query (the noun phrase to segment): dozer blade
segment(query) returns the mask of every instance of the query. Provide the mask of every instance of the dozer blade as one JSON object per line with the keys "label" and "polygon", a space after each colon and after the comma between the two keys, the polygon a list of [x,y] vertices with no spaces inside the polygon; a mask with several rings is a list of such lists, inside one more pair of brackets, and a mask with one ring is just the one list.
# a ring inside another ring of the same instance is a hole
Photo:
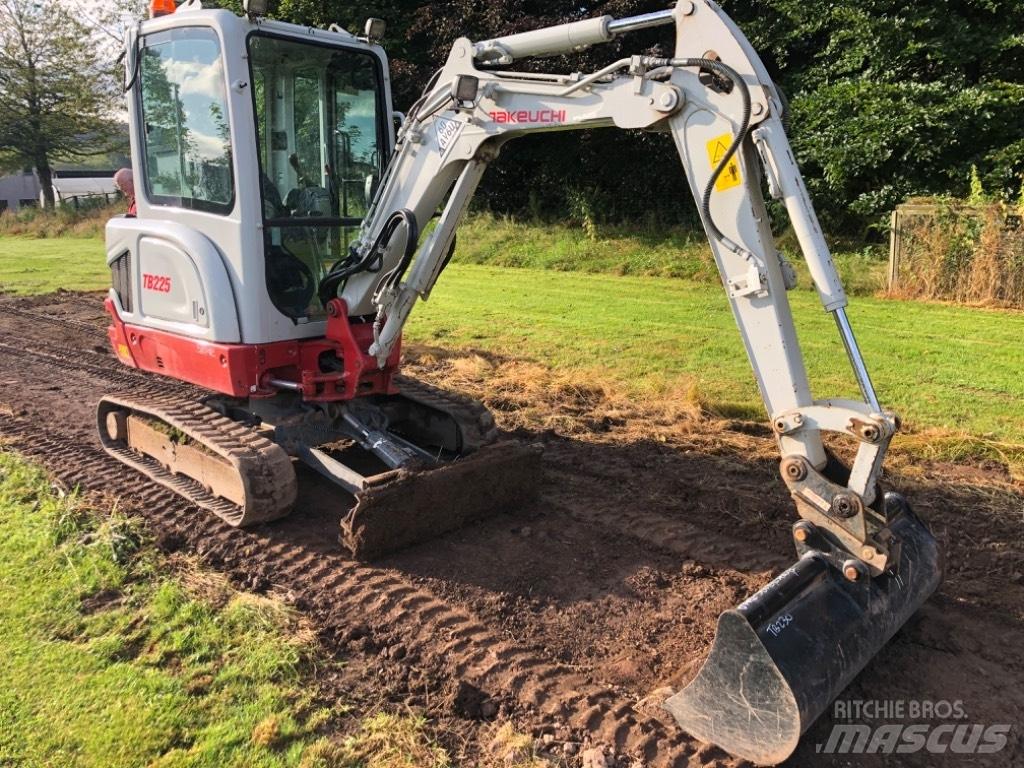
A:
{"label": "dozer blade", "polygon": [[97,417],[100,440],[105,450],[116,458],[197,505],[216,514],[232,526],[244,527],[270,521],[288,514],[297,495],[297,482],[291,460],[283,449],[245,426],[229,419],[199,403],[159,394],[132,397],[106,396],[98,404]]}
{"label": "dozer blade", "polygon": [[448,464],[424,471],[400,471],[387,473],[385,482],[368,486],[356,493],[357,504],[342,522],[341,542],[357,558],[367,560],[428,540],[486,517],[505,512],[513,512],[537,499],[540,484],[541,454],[539,447],[507,441],[493,444]]}
{"label": "dozer blade", "polygon": [[851,583],[819,553],[811,552],[738,607],[721,614],[711,652],[695,679],[683,690],[667,700],[665,707],[687,733],[758,765],[774,765],[791,756],[802,734],[933,592],[941,581],[941,556],[935,540],[925,526],[908,510],[889,527],[902,546],[896,571]]}

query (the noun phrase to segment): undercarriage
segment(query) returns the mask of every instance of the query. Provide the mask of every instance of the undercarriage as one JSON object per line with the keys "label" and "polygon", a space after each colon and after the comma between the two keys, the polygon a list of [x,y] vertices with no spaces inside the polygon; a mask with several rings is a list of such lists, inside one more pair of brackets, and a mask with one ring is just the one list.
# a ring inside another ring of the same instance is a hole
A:
{"label": "undercarriage", "polygon": [[343,403],[309,404],[291,392],[265,399],[240,400],[213,395],[200,403],[164,395],[106,396],[99,405],[98,423],[102,444],[112,455],[238,528],[272,521],[289,514],[298,494],[293,456],[353,496],[356,502],[341,523],[340,541],[354,556],[368,560],[462,526],[477,519],[523,506],[535,497],[540,466],[540,449],[500,438],[492,414],[477,401],[404,377],[395,377],[400,394],[371,396]]}

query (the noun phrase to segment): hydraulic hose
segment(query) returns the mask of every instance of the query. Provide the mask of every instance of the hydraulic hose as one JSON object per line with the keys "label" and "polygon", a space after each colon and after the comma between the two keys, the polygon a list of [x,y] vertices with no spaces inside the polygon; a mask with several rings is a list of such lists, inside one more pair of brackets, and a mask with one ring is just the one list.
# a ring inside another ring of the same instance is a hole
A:
{"label": "hydraulic hose", "polygon": [[435,71],[429,79],[420,96],[413,104],[408,111],[406,118],[407,122],[411,122],[417,118],[418,112],[424,102],[425,102],[436,85],[444,69],[442,68]]}
{"label": "hydraulic hose", "polygon": [[321,303],[325,306],[336,294],[339,285],[353,275],[365,271],[378,271],[381,267],[373,262],[382,260],[384,251],[400,225],[404,223],[407,228],[406,246],[400,264],[407,265],[411,259],[419,240],[419,227],[415,216],[411,210],[402,208],[390,215],[371,246],[361,258],[353,254],[333,266],[320,282],[318,293]]}
{"label": "hydraulic hose", "polygon": [[701,204],[702,215],[714,237],[731,251],[749,259],[749,254],[743,247],[735,243],[723,233],[714,220],[711,213],[711,198],[717,181],[746,138],[749,132],[752,107],[749,88],[739,74],[732,68],[719,61],[703,58],[676,58],[668,60],[668,64],[675,67],[694,67],[715,72],[727,78],[738,92],[742,101],[742,116],[739,128],[730,146],[714,170],[703,193]]}
{"label": "hydraulic hose", "polygon": [[419,227],[414,215],[407,209],[400,210],[408,224],[406,247],[398,265],[382,280],[378,291],[384,288],[396,285],[401,281],[413,258],[419,239]]}

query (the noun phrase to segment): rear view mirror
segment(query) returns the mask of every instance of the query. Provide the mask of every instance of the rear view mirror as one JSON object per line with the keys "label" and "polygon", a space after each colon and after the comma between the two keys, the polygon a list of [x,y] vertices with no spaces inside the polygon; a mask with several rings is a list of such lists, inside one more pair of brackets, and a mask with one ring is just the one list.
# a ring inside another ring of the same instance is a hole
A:
{"label": "rear view mirror", "polygon": [[376,191],[379,179],[378,174],[374,172],[367,175],[364,182],[364,195],[366,208],[369,209],[373,201]]}
{"label": "rear view mirror", "polygon": [[364,35],[369,42],[373,42],[378,41],[383,38],[386,30],[386,24],[384,20],[371,17],[366,20],[364,27]]}

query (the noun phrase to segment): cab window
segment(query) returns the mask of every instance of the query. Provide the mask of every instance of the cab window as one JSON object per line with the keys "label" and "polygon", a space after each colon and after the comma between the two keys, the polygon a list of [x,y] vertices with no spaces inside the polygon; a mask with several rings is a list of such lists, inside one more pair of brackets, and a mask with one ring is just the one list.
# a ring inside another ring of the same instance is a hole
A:
{"label": "cab window", "polygon": [[224,73],[220,45],[214,30],[196,27],[172,30],[146,36],[141,51],[139,77],[145,166],[143,170],[147,197],[155,204],[226,213],[232,209],[234,198],[232,156]]}
{"label": "cab window", "polygon": [[368,52],[334,47],[254,33],[248,46],[256,121],[263,206],[268,289],[277,308],[294,319],[321,316],[324,311],[315,297],[315,287],[331,265],[343,256],[367,210],[381,172],[381,149],[384,145],[382,113],[382,74],[379,60]]}

